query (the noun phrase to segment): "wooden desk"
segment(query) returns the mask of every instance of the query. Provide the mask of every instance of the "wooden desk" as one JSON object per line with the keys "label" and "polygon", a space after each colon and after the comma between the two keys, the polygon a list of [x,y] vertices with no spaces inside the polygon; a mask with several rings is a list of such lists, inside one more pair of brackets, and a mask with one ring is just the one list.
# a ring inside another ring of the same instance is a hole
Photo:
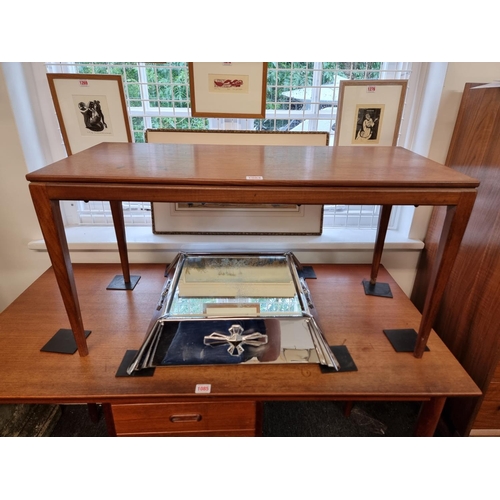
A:
{"label": "wooden desk", "polygon": [[[104,402],[109,418],[117,434],[178,433],[176,422],[165,423],[165,414],[177,415],[187,426],[185,432],[212,434],[255,434],[258,430],[259,404],[266,399],[424,400],[416,435],[432,435],[447,396],[478,396],[478,389],[434,334],[428,342],[432,352],[424,352],[440,300],[476,198],[477,181],[402,148],[386,147],[215,146],[199,145],[104,143],[29,174],[30,189],[66,312],[81,357],[37,352],[47,339],[66,322],[61,308],[49,302],[55,288],[49,272],[8,309],[2,318],[4,351],[11,353],[0,369],[6,382],[0,390],[0,400],[7,402],[59,401]],[[371,268],[351,266],[324,267],[311,289],[327,339],[333,345],[347,344],[359,372],[323,374],[317,365],[173,367],[158,370],[154,377],[115,378],[116,370],[126,350],[140,347],[163,281],[163,271],[156,266],[134,266],[142,277],[134,292],[105,291],[113,272],[112,266],[76,266],[76,279],[69,256],[59,200],[110,200],[125,281],[130,280],[121,201],[332,204],[375,204],[383,206]],[[448,207],[439,249],[422,316],[416,310],[385,271],[381,275],[399,297],[391,300],[365,295],[360,282],[364,277],[376,282],[389,217],[392,205],[443,205]],[[419,332],[414,353],[395,353],[383,334],[382,329],[413,328]],[[212,383],[211,396],[200,396],[193,393],[196,384]],[[92,333],[86,344],[82,315]],[[197,422],[186,422],[182,419],[197,418],[203,413],[201,432]]]}
{"label": "wooden desk", "polygon": [[[93,327],[88,342],[91,355],[85,357],[39,352],[47,338],[66,321],[53,270],[49,269],[0,315],[0,351],[3,356],[0,365],[0,403],[103,403],[110,433],[122,435],[256,435],[260,429],[260,408],[263,401],[278,400],[424,401],[414,434],[432,437],[446,398],[456,396],[479,396],[480,391],[436,334],[432,331],[428,343],[429,350],[419,360],[410,353],[396,353],[383,333],[384,328],[417,328],[422,317],[383,267],[379,276],[392,287],[393,299],[365,295],[361,281],[370,275],[369,265],[313,265],[318,279],[307,280],[327,341],[332,345],[346,345],[359,371],[322,373],[319,365],[239,365],[155,368],[154,377],[114,377],[126,351],[140,348],[163,284],[165,266],[156,264],[133,265],[142,276],[134,291],[109,291],[105,289],[110,277],[120,270],[119,264],[76,264],[73,269],[79,292],[83,318]],[[206,395],[195,394],[195,384],[211,384],[211,393]],[[170,417],[175,415],[187,421],[170,422]]]}
{"label": "wooden desk", "polygon": [[437,259],[429,286],[414,352],[416,358],[422,355],[476,197],[478,181],[400,147],[217,146],[213,145],[103,143],[27,175],[33,201],[80,355],[87,356],[88,350],[59,204],[59,200],[108,200],[111,204],[125,282],[130,281],[121,201],[216,202],[239,203],[350,204],[377,204],[383,207],[376,241],[370,282],[375,283],[392,205],[444,205],[448,207]]}

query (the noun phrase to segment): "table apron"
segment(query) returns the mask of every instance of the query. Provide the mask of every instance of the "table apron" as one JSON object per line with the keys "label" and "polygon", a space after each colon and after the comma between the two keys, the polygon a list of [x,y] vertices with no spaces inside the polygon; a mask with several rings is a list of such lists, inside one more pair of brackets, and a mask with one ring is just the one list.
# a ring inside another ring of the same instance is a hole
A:
{"label": "table apron", "polygon": [[52,200],[119,201],[182,202],[255,203],[287,203],[316,205],[317,204],[334,204],[419,205],[445,206],[457,205],[463,195],[471,194],[475,196],[477,190],[473,188],[456,188],[452,189],[436,188],[400,188],[340,187],[282,187],[258,186],[254,187],[232,186],[205,186],[169,185],[171,186],[115,184],[33,183],[31,184],[44,184],[48,198]]}

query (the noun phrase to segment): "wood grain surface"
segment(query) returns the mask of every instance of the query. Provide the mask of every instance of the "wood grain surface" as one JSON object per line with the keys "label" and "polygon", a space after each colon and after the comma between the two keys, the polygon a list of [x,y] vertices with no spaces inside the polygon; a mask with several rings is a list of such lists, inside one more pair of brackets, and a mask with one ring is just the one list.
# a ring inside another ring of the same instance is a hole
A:
{"label": "wood grain surface", "polygon": [[231,401],[228,402],[159,403],[133,404],[116,404],[111,407],[115,429],[117,435],[173,435],[182,436],[202,434],[207,435],[227,435],[247,433],[254,435],[256,428],[256,403],[245,401]]}
{"label": "wood grain surface", "polygon": [[430,350],[419,360],[410,353],[396,353],[383,333],[383,329],[417,328],[422,317],[385,269],[381,268],[377,279],[390,284],[394,299],[365,295],[362,280],[370,278],[370,265],[314,265],[317,279],[308,281],[322,327],[330,345],[346,345],[358,368],[356,372],[322,373],[318,365],[235,365],[231,366],[165,367],[157,368],[153,377],[114,377],[126,351],[139,349],[163,286],[165,265],[132,265],[132,272],[142,276],[134,291],[105,290],[108,283],[120,270],[119,264],[74,264],[74,274],[79,293],[82,316],[87,328],[93,331],[88,338],[89,355],[85,357],[41,352],[41,348],[57,330],[69,326],[53,270],[49,269],[3,312],[0,318],[0,351],[2,355],[0,366],[0,402],[101,402],[124,403],[139,402],[198,401],[200,396],[194,393],[196,384],[212,384],[211,396],[202,395],[205,401],[221,399],[256,400],[329,399],[350,400],[422,400],[442,396],[479,396],[480,391],[436,334],[432,331],[428,344]]}
{"label": "wood grain surface", "polygon": [[470,188],[479,185],[476,180],[457,172],[453,172],[438,163],[400,147],[310,146],[261,146],[113,143],[102,143],[91,148],[30,173],[25,177],[31,182],[75,182],[171,185],[263,186],[388,187],[453,187]]}

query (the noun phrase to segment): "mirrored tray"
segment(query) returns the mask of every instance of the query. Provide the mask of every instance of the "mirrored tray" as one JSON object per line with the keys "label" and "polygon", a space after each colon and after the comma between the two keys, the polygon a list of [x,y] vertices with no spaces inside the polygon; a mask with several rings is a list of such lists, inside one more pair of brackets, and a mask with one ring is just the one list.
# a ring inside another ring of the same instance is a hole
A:
{"label": "mirrored tray", "polygon": [[275,363],[318,363],[338,370],[340,366],[328,345],[311,311],[314,307],[306,282],[300,275],[302,267],[293,253],[240,254],[221,254],[179,253],[166,272],[166,281],[144,342],[127,369],[128,373],[147,368],[172,365]]}

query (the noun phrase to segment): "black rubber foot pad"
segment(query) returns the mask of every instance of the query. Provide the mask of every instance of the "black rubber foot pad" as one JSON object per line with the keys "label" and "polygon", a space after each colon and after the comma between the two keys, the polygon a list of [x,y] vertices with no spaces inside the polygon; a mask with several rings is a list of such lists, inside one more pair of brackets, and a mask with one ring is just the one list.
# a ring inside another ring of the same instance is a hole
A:
{"label": "black rubber foot pad", "polygon": [[116,275],[107,287],[106,290],[133,290],[141,277],[136,275],[130,276],[130,282],[125,282],[123,275]]}
{"label": "black rubber foot pad", "polygon": [[130,376],[126,371],[128,367],[134,358],[138,351],[134,350],[127,350],[115,375],[115,377],[144,377],[153,376],[156,368],[148,368],[137,371],[134,371]]}
{"label": "black rubber foot pad", "polygon": [[[50,352],[66,354],[73,354],[78,350],[77,345],[73,333],[72,329],[61,329],[56,332],[56,334],[39,350],[45,352]],[[91,331],[89,329],[84,331],[86,339],[90,335]]]}
{"label": "black rubber foot pad", "polygon": [[393,298],[392,292],[388,283],[376,283],[372,285],[369,280],[363,280],[363,284],[365,291],[365,295],[371,295],[390,298]]}
{"label": "black rubber foot pad", "polygon": [[335,373],[351,371],[356,371],[358,370],[346,346],[344,345],[337,346],[329,346],[335,356],[340,365],[340,369],[338,370],[322,365],[320,367],[322,373]]}
{"label": "black rubber foot pad", "polygon": [[[383,330],[385,335],[389,340],[396,352],[413,352],[415,348],[416,342],[418,336],[417,332],[413,329],[392,329],[390,330]],[[430,350],[426,345],[425,352]]]}

